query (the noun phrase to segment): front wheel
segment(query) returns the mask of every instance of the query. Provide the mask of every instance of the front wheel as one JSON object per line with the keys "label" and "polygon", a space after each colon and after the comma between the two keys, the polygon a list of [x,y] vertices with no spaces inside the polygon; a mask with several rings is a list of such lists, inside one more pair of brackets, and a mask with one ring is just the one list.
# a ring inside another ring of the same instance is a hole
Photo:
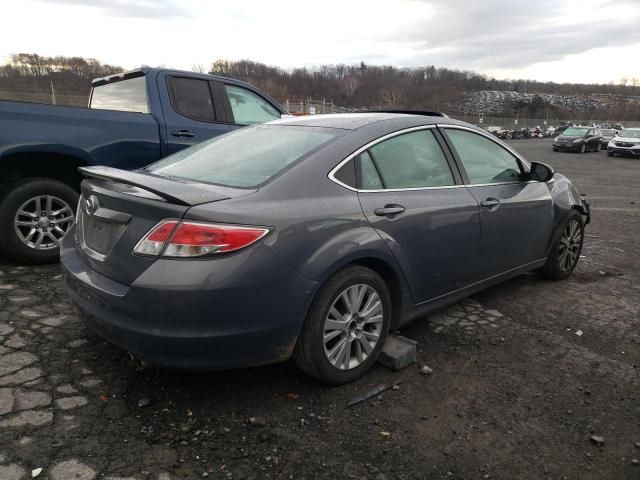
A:
{"label": "front wheel", "polygon": [[610,151],[607,151],[607,156],[612,157],[614,156],[614,153]]}
{"label": "front wheel", "polygon": [[582,143],[579,148],[578,152],[582,154],[585,153],[586,149],[586,147],[585,143]]}
{"label": "front wheel", "polygon": [[391,302],[388,288],[383,279],[375,272],[365,267],[353,266],[338,272],[322,286],[312,304],[297,342],[293,357],[294,361],[303,371],[325,383],[336,384],[348,383],[362,376],[372,367],[386,339],[390,324],[391,314]]}
{"label": "front wheel", "polygon": [[582,249],[584,238],[584,222],[580,213],[574,210],[569,215],[562,227],[562,233],[552,248],[545,264],[541,269],[541,273],[547,278],[555,280],[564,280],[570,276],[578,263]]}
{"label": "front wheel", "polygon": [[13,260],[21,263],[36,264],[56,262],[59,257],[59,243],[72,227],[75,220],[75,209],[78,199],[78,193],[66,184],[52,179],[29,179],[16,184],[0,202],[0,250]]}

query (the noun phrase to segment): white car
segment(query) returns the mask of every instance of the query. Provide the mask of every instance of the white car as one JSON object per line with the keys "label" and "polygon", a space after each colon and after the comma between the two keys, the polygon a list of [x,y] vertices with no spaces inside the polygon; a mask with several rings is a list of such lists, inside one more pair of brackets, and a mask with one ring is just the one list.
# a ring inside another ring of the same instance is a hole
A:
{"label": "white car", "polygon": [[636,157],[640,157],[640,128],[626,128],[608,142],[607,149],[607,156],[614,156],[615,154],[632,155]]}

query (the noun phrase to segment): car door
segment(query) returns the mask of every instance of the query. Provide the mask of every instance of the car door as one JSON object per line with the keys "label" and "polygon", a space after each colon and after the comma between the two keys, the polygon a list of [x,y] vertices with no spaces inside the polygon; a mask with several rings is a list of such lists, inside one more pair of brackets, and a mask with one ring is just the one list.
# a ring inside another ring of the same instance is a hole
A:
{"label": "car door", "polygon": [[481,207],[480,219],[481,227],[481,255],[485,277],[496,275],[543,258],[552,233],[554,210],[550,190],[547,184],[529,180],[526,165],[511,151],[491,137],[463,127],[447,126],[441,128],[456,159],[469,190]]}
{"label": "car door", "polygon": [[281,118],[281,112],[268,100],[257,93],[247,88],[233,84],[225,83],[220,84],[225,107],[227,120],[232,129],[254,124],[258,123],[262,123]]}
{"label": "car door", "polygon": [[214,104],[212,91],[215,87],[214,82],[206,79],[179,76],[166,73],[158,77],[160,96],[165,123],[167,146],[166,155],[172,154],[186,147],[230,131],[230,126],[222,120],[221,107]]}
{"label": "car door", "polygon": [[359,199],[366,218],[384,240],[398,261],[408,281],[414,302],[420,303],[447,293],[474,282],[478,278],[479,228],[479,206],[475,199],[461,183],[460,174],[450,166],[452,159],[447,157],[441,138],[433,126],[394,133],[367,147],[355,157]]}

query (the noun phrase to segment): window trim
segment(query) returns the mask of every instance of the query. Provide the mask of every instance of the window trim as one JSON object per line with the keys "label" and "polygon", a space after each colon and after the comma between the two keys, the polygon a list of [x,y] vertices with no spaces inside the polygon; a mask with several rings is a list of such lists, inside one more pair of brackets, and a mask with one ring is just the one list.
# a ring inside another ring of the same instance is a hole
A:
{"label": "window trim", "polygon": [[[360,154],[379,143],[391,138],[407,133],[424,130],[436,129],[437,124],[431,125],[423,125],[404,129],[394,132],[392,132],[369,142],[352,153],[336,165],[328,174],[328,179],[337,184],[352,191],[362,193],[396,192],[403,191],[413,191],[457,188],[466,187],[462,184],[458,184],[446,186],[413,187],[386,189],[374,189],[376,190],[361,189],[347,185],[335,178],[334,174],[344,165],[350,161],[355,159]],[[443,154],[452,173],[455,182],[457,181],[454,172],[454,167],[451,163],[443,148]],[[438,139],[437,134],[433,133],[437,141]]]}
{"label": "window trim", "polygon": [[[168,74],[167,77],[167,92],[171,108],[172,108],[173,112],[180,116],[193,121],[207,124],[220,123],[218,119],[219,117],[216,107],[213,93],[209,80],[186,76]],[[172,81],[176,78],[200,81],[204,82],[207,86],[210,96],[213,115],[213,120],[204,120],[192,117],[178,110],[175,105],[176,100],[175,97],[175,86]]]}

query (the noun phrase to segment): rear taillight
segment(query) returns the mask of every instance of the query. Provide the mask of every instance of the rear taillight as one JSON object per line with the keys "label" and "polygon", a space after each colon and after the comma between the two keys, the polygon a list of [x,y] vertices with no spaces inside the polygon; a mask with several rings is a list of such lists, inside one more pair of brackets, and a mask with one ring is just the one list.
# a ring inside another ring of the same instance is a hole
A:
{"label": "rear taillight", "polygon": [[200,222],[165,220],[153,227],[138,243],[133,250],[135,254],[179,258],[198,257],[203,255],[225,253],[235,251],[251,245],[269,233],[270,229],[258,227],[215,224]]}

